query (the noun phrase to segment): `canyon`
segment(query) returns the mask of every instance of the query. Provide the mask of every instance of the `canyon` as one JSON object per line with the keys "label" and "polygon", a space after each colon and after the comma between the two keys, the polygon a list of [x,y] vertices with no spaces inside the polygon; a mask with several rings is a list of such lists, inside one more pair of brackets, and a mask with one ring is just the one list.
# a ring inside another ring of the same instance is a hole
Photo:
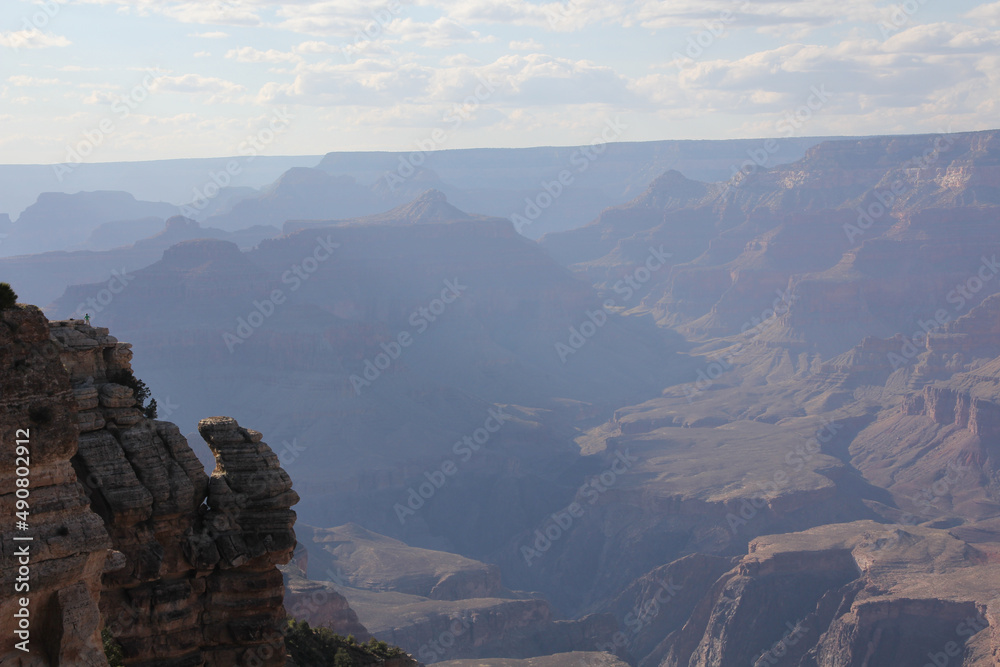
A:
{"label": "canyon", "polygon": [[[270,188],[202,222],[175,217],[168,227],[186,235],[148,248],[123,288],[90,314],[99,329],[68,319],[106,287],[100,279],[72,282],[45,310],[5,310],[11,344],[61,350],[30,376],[53,410],[52,486],[99,477],[58,509],[79,546],[77,606],[102,613],[140,599],[141,619],[118,634],[135,657],[166,650],[219,660],[261,644],[258,622],[272,628],[284,609],[343,635],[389,641],[425,664],[542,667],[565,665],[767,665],[998,664],[1000,485],[995,451],[1000,433],[1000,243],[994,229],[1000,208],[1000,131],[950,134],[815,141],[766,169],[721,145],[686,165],[660,148],[619,146],[597,174],[633,160],[630,170],[591,201],[572,200],[590,219],[554,220],[527,233],[499,205],[524,186],[518,160],[490,156],[497,181],[476,186],[448,154],[391,195],[366,185],[390,168],[384,156],[327,156],[318,167],[291,169]],[[110,375],[127,367],[148,383],[167,422],[147,419]],[[93,651],[99,619],[61,642]],[[9,273],[40,260],[38,255],[0,259]],[[195,616],[203,619],[201,644],[182,645]],[[238,527],[205,537],[218,511]],[[251,611],[230,604],[252,587],[258,606]],[[209,443],[198,452],[186,446],[196,436]],[[244,473],[261,487],[241,492]],[[540,166],[531,179],[553,178]]]}

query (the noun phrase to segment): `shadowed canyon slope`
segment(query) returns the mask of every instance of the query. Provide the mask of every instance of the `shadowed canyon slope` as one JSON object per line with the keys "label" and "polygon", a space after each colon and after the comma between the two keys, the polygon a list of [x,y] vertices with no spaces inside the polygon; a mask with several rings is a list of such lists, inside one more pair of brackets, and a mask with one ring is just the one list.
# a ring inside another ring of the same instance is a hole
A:
{"label": "shadowed canyon slope", "polygon": [[[409,481],[451,459],[464,470],[453,486],[473,492],[492,520],[517,526],[557,491],[575,484],[578,453],[571,440],[576,420],[594,419],[677,380],[684,363],[676,351],[680,339],[647,320],[622,317],[604,307],[589,285],[573,277],[503,219],[456,215],[437,193],[429,193],[410,206],[426,213],[419,224],[403,225],[383,217],[295,232],[245,253],[223,241],[189,241],[170,248],[159,262],[134,273],[132,282],[94,318],[151,352],[140,372],[173,407],[172,418],[185,423],[190,412],[208,404],[238,417],[251,414],[285,449],[279,453],[304,498],[299,512],[315,525],[331,525],[364,518],[392,536],[407,532],[434,545],[425,523],[450,521],[450,502],[438,502],[424,515],[402,525],[395,505],[406,502]],[[488,524],[469,515],[468,521],[482,524],[472,535],[453,530],[447,539],[464,540],[466,549],[501,539]],[[490,495],[504,493],[509,473],[520,480],[522,498],[503,510],[491,503]],[[72,311],[100,285],[73,287],[56,304],[57,312]],[[577,356],[561,357],[557,342]],[[573,338],[580,329],[592,335],[584,341]],[[436,221],[434,211],[448,214]]]}

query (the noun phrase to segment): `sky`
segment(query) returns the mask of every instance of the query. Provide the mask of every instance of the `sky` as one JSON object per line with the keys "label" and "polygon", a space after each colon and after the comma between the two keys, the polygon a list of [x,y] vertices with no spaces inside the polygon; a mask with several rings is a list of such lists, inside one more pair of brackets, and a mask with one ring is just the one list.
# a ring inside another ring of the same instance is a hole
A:
{"label": "sky", "polygon": [[930,133],[997,128],[1000,93],[1000,2],[909,0],[903,3],[815,0],[669,0],[532,2],[522,0],[309,0],[3,0],[0,13],[0,163],[44,164],[225,156],[245,154],[316,155],[332,151],[403,150],[591,144],[611,122],[620,141]]}

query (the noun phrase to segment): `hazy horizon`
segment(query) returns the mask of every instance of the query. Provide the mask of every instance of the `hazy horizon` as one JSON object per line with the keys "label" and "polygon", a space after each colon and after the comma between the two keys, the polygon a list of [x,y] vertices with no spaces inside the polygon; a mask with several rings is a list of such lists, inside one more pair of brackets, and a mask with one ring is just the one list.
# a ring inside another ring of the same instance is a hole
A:
{"label": "hazy horizon", "polygon": [[990,100],[998,88],[992,51],[1000,41],[1000,3],[849,4],[835,9],[816,2],[670,3],[646,0],[608,6],[589,0],[549,3],[427,0],[366,5],[345,0],[285,3],[251,0],[149,2],[144,0],[21,1],[0,7],[0,44],[9,56],[0,66],[6,135],[0,140],[1,163],[14,164],[134,161],[244,154],[248,141],[264,132],[257,154],[294,155],[348,151],[580,145],[592,141],[606,120],[618,118],[628,127],[620,141],[793,136],[871,136],[983,130],[996,125]]}

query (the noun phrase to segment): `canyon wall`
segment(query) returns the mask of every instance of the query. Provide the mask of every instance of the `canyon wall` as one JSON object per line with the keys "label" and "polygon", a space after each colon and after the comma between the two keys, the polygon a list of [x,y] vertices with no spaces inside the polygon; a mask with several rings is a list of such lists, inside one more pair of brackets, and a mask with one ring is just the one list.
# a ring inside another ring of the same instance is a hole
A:
{"label": "canyon wall", "polygon": [[[126,665],[285,665],[282,575],[276,566],[289,560],[295,545],[293,505],[299,500],[289,478],[259,432],[240,427],[233,418],[217,417],[202,420],[198,428],[216,458],[216,468],[209,476],[175,425],[148,417],[136,397],[138,385],[131,371],[131,346],[81,321],[47,322],[41,311],[31,306],[0,311],[2,453],[4,460],[1,507],[13,518],[15,509],[15,440],[28,430],[30,445],[30,528],[24,532],[4,526],[1,575],[6,590],[13,590],[18,570],[15,535],[31,535],[30,654],[6,644],[0,650],[2,663],[42,665],[106,665],[99,632],[104,626],[120,644]],[[15,598],[2,599],[5,643],[15,636]]]}

